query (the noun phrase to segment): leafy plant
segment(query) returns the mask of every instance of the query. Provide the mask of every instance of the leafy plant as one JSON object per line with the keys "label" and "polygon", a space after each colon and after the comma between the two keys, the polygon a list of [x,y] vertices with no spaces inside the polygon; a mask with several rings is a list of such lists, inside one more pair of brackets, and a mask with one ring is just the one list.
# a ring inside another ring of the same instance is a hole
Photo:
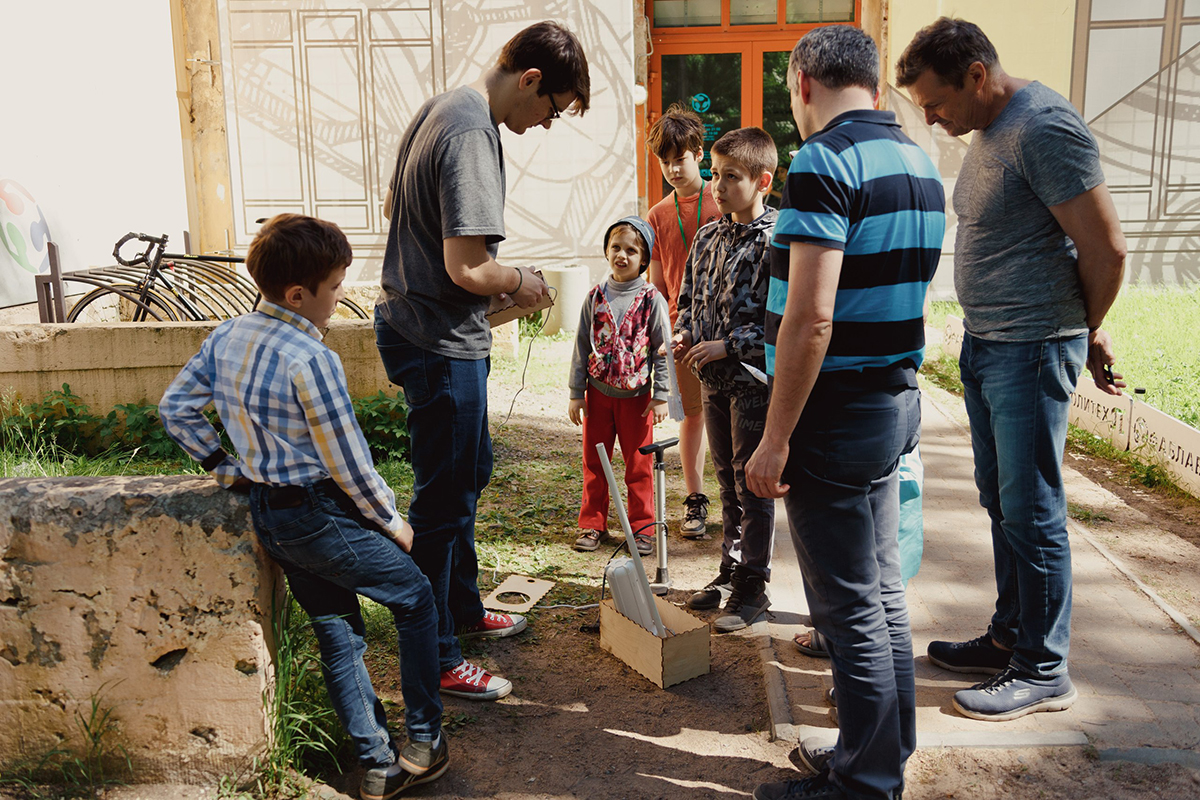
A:
{"label": "leafy plant", "polygon": [[114,766],[132,778],[132,764],[125,746],[113,741],[118,733],[118,726],[113,714],[113,708],[102,705],[101,698],[106,684],[95,694],[91,696],[89,712],[86,717],[77,708],[76,723],[82,733],[87,750],[82,756],[71,756],[59,766],[66,784],[85,787],[93,793],[98,787],[125,783],[122,779],[111,774]]}
{"label": "leafy plant", "polygon": [[920,371],[921,375],[935,385],[951,393],[961,397],[964,391],[959,372],[958,361],[954,357],[931,348],[929,355],[922,364]]}
{"label": "leafy plant", "polygon": [[380,389],[376,394],[353,401],[354,411],[373,457],[378,461],[394,459],[409,461],[410,443],[407,424],[407,407],[401,395],[389,395]]}
{"label": "leafy plant", "polygon": [[329,703],[322,673],[319,651],[307,616],[289,595],[283,608],[273,616],[277,648],[274,686],[265,699],[272,723],[272,743],[267,758],[260,766],[259,780],[265,782],[263,789],[279,793],[296,782],[295,769],[339,772],[338,755],[349,742]]}
{"label": "leafy plant", "polygon": [[73,452],[93,452],[93,445],[100,420],[92,414],[84,402],[71,392],[69,385],[64,383],[61,389],[50,392],[41,401],[20,407],[17,413],[9,413],[0,423],[0,442],[7,442],[13,439],[28,439],[36,437],[45,437],[60,447]]}
{"label": "leafy plant", "polygon": [[529,315],[518,319],[518,334],[519,338],[526,339],[531,338],[539,334],[545,324],[546,310],[539,310]]}

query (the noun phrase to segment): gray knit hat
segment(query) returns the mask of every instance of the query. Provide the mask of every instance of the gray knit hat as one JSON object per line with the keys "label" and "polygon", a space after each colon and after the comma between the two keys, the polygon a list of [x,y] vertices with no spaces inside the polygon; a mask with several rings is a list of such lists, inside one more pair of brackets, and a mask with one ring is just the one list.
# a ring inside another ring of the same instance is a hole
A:
{"label": "gray knit hat", "polygon": [[638,216],[628,216],[622,218],[608,227],[603,238],[603,250],[607,250],[608,241],[613,229],[620,225],[625,224],[629,225],[640,234],[646,247],[647,258],[642,270],[647,266],[653,252],[654,240],[654,232],[647,222]]}

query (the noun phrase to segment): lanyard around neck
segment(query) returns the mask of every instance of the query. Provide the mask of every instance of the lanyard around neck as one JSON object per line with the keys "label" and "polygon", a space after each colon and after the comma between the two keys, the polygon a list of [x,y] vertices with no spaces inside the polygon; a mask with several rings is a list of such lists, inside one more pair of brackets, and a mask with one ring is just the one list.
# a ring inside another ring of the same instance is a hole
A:
{"label": "lanyard around neck", "polygon": [[[674,191],[674,201],[677,214],[677,220],[681,235],[681,239],[685,246],[685,251],[690,251],[691,242],[688,241],[683,225],[679,202],[678,191]],[[701,188],[698,195],[697,204],[697,211],[696,230],[697,234],[700,226],[703,201],[703,195],[706,183],[702,180]]]}

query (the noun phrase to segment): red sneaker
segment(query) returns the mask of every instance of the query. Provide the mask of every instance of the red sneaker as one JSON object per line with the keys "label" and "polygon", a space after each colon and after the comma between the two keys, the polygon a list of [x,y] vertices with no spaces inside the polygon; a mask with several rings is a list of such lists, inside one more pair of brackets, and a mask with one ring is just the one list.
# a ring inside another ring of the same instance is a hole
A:
{"label": "red sneaker", "polygon": [[524,630],[527,624],[525,617],[517,615],[500,614],[485,610],[483,617],[473,625],[460,628],[458,634],[461,639],[482,638],[501,638],[514,635]]}
{"label": "red sneaker", "polygon": [[485,701],[498,699],[506,696],[512,691],[512,683],[506,679],[492,674],[487,671],[465,660],[456,667],[441,673],[440,686],[441,693],[461,698]]}

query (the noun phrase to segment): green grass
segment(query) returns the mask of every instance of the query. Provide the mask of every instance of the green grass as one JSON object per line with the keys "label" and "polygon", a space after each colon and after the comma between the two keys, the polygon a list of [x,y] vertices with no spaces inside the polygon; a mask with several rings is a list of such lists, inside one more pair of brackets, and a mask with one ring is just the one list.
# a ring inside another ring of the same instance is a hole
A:
{"label": "green grass", "polygon": [[[1113,337],[1117,358],[1116,371],[1123,374],[1130,390],[1141,387],[1146,390],[1139,399],[1193,427],[1200,427],[1200,290],[1190,287],[1162,287],[1124,286],[1105,320],[1104,327]],[[946,316],[962,316],[961,306],[951,300],[932,303],[926,324],[939,330],[944,328]],[[944,373],[948,371],[932,365],[921,371]],[[943,385],[941,379],[934,377],[935,382]]]}
{"label": "green grass", "polygon": [[939,331],[944,329],[947,316],[953,316],[962,319],[962,310],[960,305],[954,301],[934,301],[930,303],[929,312],[926,319],[926,325]]}
{"label": "green grass", "polygon": [[1125,286],[1106,318],[1104,327],[1113,337],[1117,354],[1116,371],[1123,374],[1130,388],[1145,388],[1146,392],[1140,399],[1193,427],[1200,427],[1200,289],[1175,287],[1155,288]]}

